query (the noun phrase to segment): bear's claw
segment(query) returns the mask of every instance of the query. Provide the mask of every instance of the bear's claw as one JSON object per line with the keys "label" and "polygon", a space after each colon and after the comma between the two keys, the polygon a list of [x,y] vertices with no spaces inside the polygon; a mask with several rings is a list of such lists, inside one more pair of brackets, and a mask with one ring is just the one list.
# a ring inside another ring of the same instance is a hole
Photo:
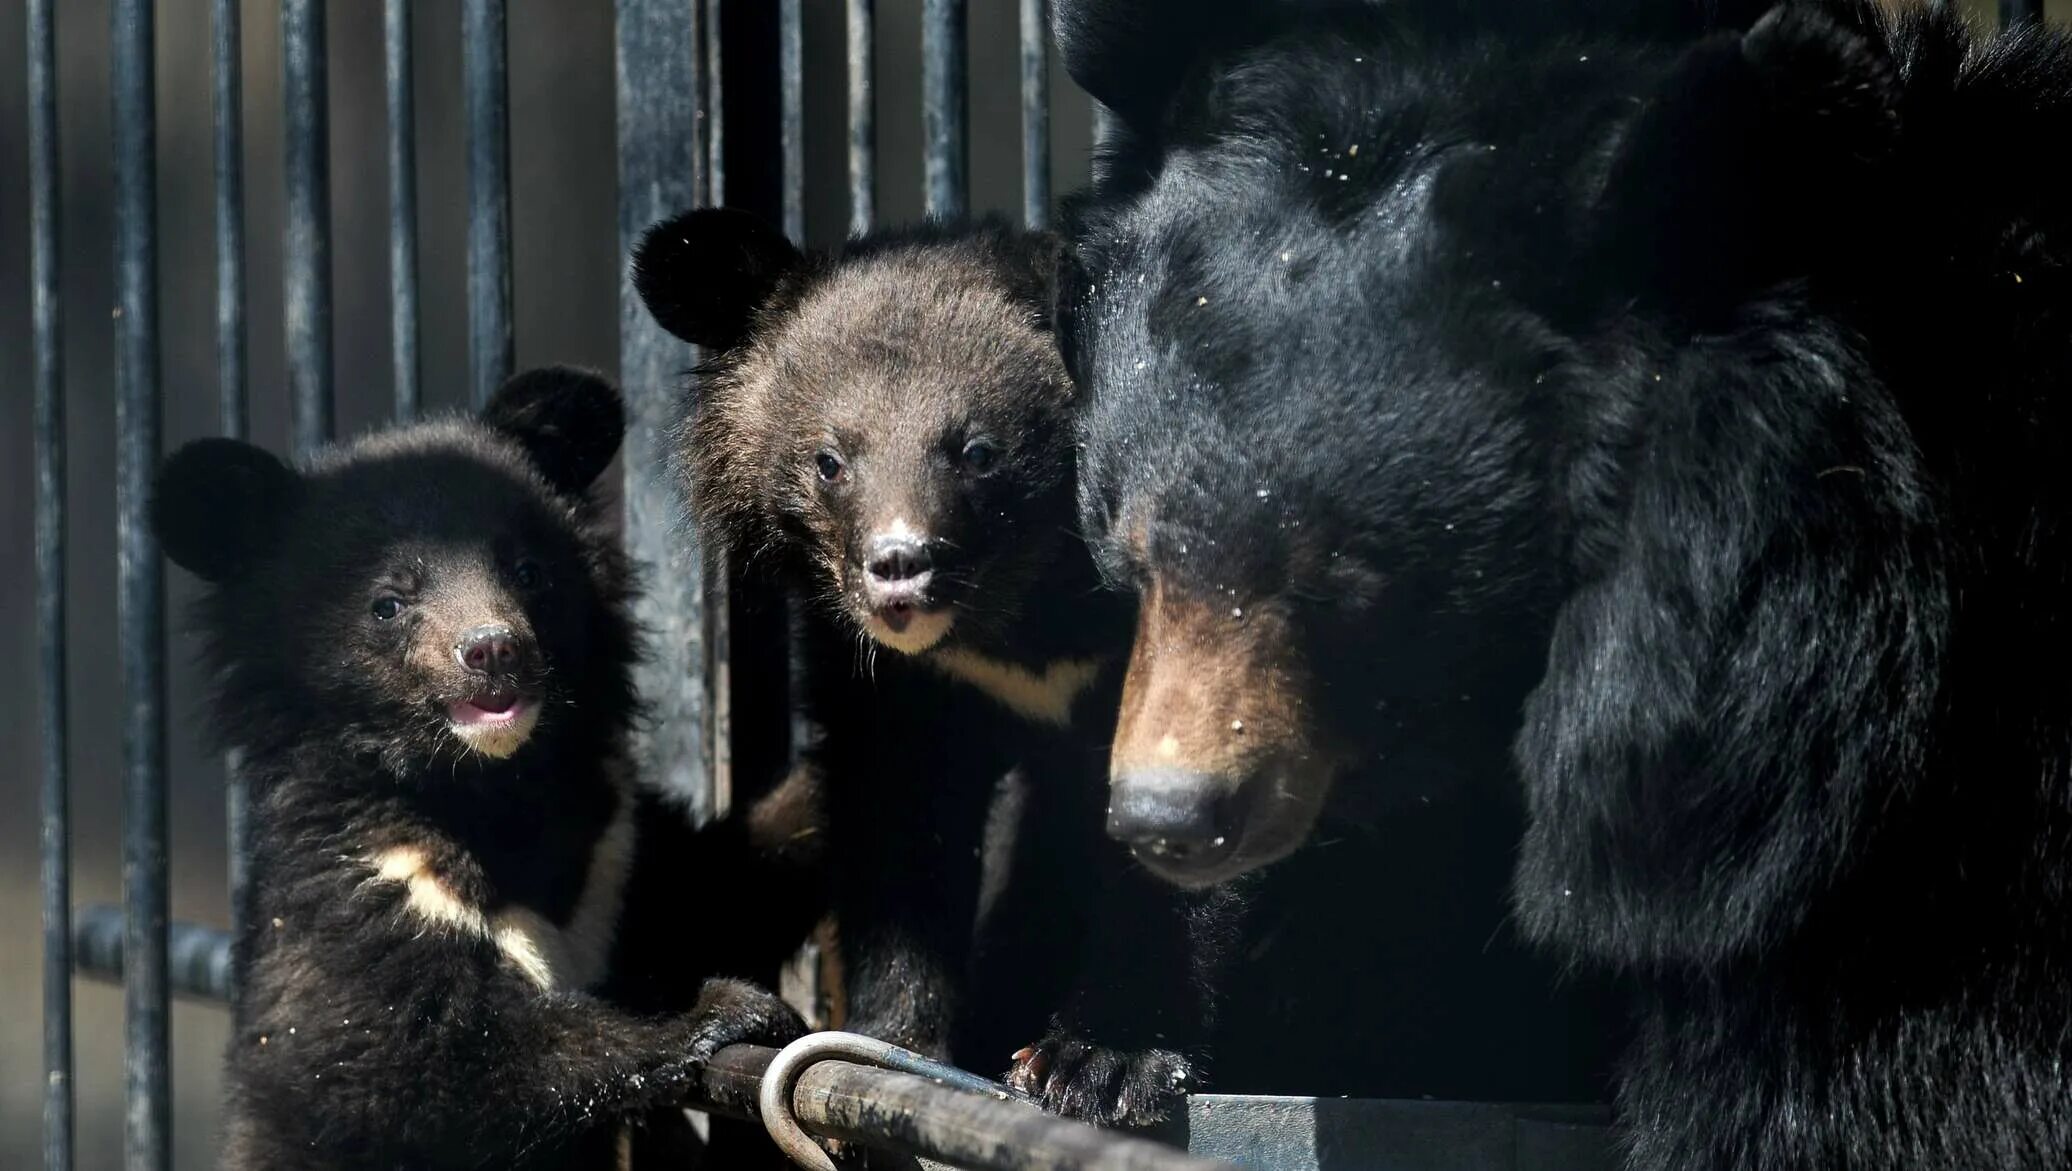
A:
{"label": "bear's claw", "polygon": [[1092,1045],[1070,1034],[1055,1035],[1015,1053],[1005,1079],[1009,1087],[1034,1099],[1047,1111],[1100,1126],[1137,1127],[1159,1122],[1170,1116],[1200,1079],[1190,1059],[1176,1052],[1161,1049],[1119,1050]]}

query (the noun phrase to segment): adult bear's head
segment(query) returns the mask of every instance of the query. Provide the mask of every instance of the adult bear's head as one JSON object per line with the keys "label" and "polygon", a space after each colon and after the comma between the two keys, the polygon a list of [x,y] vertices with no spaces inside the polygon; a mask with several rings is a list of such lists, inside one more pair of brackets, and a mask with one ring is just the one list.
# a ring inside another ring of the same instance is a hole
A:
{"label": "adult bear's head", "polygon": [[[1071,211],[1078,252],[1061,288],[1060,331],[1069,366],[1090,397],[1081,467],[1083,522],[1110,576],[1144,599],[1113,758],[1113,831],[1173,882],[1209,884],[1283,857],[1306,839],[1336,780],[1351,770],[1386,790],[1403,748],[1438,727],[1505,740],[1571,636],[1592,653],[1634,653],[1620,638],[1664,636],[1614,702],[1668,706],[1632,734],[1679,736],[1671,709],[1702,684],[1709,647],[1677,639],[1732,619],[1754,562],[1829,525],[1886,524],[1885,505],[1850,482],[1798,480],[1795,468],[1862,465],[1894,425],[1876,395],[1850,399],[1857,363],[1847,330],[1807,306],[1861,255],[1877,224],[1852,210],[1894,149],[1896,84],[1867,8],[1716,13],[1621,14],[1617,5],[1237,4],[1207,16],[1192,5],[1081,1],[1057,7],[1066,65],[1121,121],[1094,194]],[[1642,623],[1580,632],[1579,589],[1630,570],[1662,576],[1611,604]],[[1696,461],[1653,466],[1641,435],[1663,435],[1673,461],[1720,436]],[[1689,476],[1717,478],[1698,498],[1680,492]]]}

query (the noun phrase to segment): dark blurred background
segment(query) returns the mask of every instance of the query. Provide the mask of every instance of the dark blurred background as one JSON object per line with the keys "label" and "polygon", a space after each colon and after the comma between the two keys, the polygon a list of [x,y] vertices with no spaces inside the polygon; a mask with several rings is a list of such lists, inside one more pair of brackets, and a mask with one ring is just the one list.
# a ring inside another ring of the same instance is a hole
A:
{"label": "dark blurred background", "polygon": [[[57,5],[63,205],[62,279],[70,454],[70,657],[75,901],[119,901],[121,763],[114,577],[109,22],[106,0],[62,0]],[[23,0],[0,0],[0,1169],[38,1166],[41,1100],[35,647],[32,544],[31,375]],[[509,51],[517,365],[563,362],[617,368],[613,6],[608,0],[509,0]],[[157,5],[160,287],[166,449],[216,430],[208,0],[163,0]],[[380,3],[335,0],[328,13],[338,433],[355,434],[384,420],[391,392]],[[415,7],[423,391],[429,409],[465,399],[464,188],[459,0],[421,0]],[[249,0],[243,4],[251,438],[279,452],[288,448],[281,296],[282,161],[278,3]],[[179,632],[192,581],[169,571],[171,901],[173,918],[227,925],[222,768],[203,748],[191,641]],[[970,159],[973,209],[1020,212],[1016,3],[970,2]],[[878,0],[877,41],[878,219],[893,224],[921,216],[920,0]],[[806,224],[809,243],[834,242],[847,228],[843,4],[805,0]],[[121,1148],[121,990],[111,984],[76,980],[78,1167],[116,1168]],[[224,1009],[176,1001],[173,1018],[176,1167],[214,1166]],[[768,207],[777,171],[770,94],[728,91],[729,201]],[[1087,99],[1053,66],[1053,189],[1065,194],[1085,182],[1091,117]],[[730,44],[768,45],[775,3],[730,0],[722,16]],[[728,64],[728,75],[774,76],[768,60]]]}

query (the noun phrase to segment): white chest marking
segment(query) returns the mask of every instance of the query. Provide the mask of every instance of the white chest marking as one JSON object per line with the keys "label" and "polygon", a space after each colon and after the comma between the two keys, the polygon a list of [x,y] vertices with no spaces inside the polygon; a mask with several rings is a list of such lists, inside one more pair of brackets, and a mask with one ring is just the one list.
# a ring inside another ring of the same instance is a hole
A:
{"label": "white chest marking", "polygon": [[557,926],[535,910],[515,904],[490,912],[460,896],[433,872],[425,852],[416,846],[394,846],[365,860],[372,873],[370,881],[400,884],[406,888],[405,911],[430,929],[491,941],[526,980],[542,992],[588,989],[600,982],[606,974],[634,846],[633,796],[622,788],[617,811],[594,846],[583,889],[568,923]]}
{"label": "white chest marking", "polygon": [[1097,679],[1102,665],[1099,659],[1062,659],[1048,663],[1040,675],[1020,665],[1002,662],[961,647],[950,647],[929,656],[929,661],[947,674],[974,687],[1026,719],[1065,727],[1070,725],[1072,703]]}

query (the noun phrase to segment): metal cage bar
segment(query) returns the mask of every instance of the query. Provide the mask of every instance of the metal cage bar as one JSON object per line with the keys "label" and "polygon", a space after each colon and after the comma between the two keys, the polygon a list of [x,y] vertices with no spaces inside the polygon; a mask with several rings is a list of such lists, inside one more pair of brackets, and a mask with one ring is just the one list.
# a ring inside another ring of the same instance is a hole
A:
{"label": "metal cage bar", "polygon": [[164,611],[162,563],[148,521],[148,497],[160,446],[160,389],[155,212],[155,18],[150,0],[115,0],[111,7],[115,220],[118,632],[123,681],[125,758],[123,859],[126,1114],[125,1165],[130,1171],[162,1171],[170,1165],[169,1056],[167,965],[168,870],[166,849]]}
{"label": "metal cage bar", "polygon": [[874,98],[875,67],[874,0],[847,0],[845,17],[848,68],[847,151],[850,213],[849,231],[852,236],[869,232],[875,222],[876,142]]}
{"label": "metal cage bar", "polygon": [[968,170],[966,0],[922,0],[922,89],[925,159],[925,212],[930,218],[957,219],[969,214]]}
{"label": "metal cage bar", "polygon": [[384,0],[384,61],[390,233],[389,268],[393,396],[393,416],[398,423],[414,421],[421,409],[419,338],[419,310],[417,202],[417,173],[415,153],[415,110],[413,12],[412,0]]}
{"label": "metal cage bar", "polygon": [[724,127],[722,0],[704,0],[702,9],[703,29],[703,62],[706,82],[705,105],[702,118],[706,143],[705,167],[703,189],[705,202],[710,206],[723,206],[725,201]]}
{"label": "metal cage bar", "polygon": [[[232,995],[232,936],[222,930],[181,921],[170,922],[166,933],[168,962],[167,993],[215,1002],[228,1002]],[[96,905],[81,909],[75,916],[72,944],[80,970],[98,973],[123,972],[126,947],[122,910],[112,906]]]}
{"label": "metal cage bar", "polygon": [[226,437],[244,439],[248,431],[247,322],[245,300],[245,233],[242,101],[242,43],[241,12],[238,0],[212,0],[212,116],[214,124],[214,210],[216,297],[215,353],[218,369],[218,412],[220,429]]}
{"label": "metal cage bar", "polygon": [[[636,616],[653,637],[655,652],[635,677],[653,715],[637,749],[636,764],[668,789],[684,797],[698,820],[708,815],[713,803],[711,711],[705,674],[685,667],[707,661],[708,635],[700,554],[679,547],[675,488],[664,474],[675,382],[691,364],[691,350],[652,322],[621,260],[619,370],[627,395],[628,423],[623,452],[626,537],[633,558],[656,568]],[[698,203],[697,105],[701,82],[698,54],[683,49],[696,44],[691,6],[679,0],[616,0],[615,64],[619,168],[618,237],[621,258],[628,256],[649,225]]]}
{"label": "metal cage bar", "polygon": [[1047,0],[1020,0],[1020,21],[1019,25],[1023,218],[1027,228],[1042,229],[1049,228],[1052,197],[1050,161],[1050,91],[1048,69],[1049,28]]}
{"label": "metal cage bar", "polygon": [[804,175],[803,26],[801,0],[779,0],[778,15],[781,185],[781,226],[786,236],[795,244],[804,244]]}
{"label": "metal cage bar", "polygon": [[26,10],[26,72],[29,112],[30,246],[34,385],[36,620],[38,624],[39,750],[42,767],[40,846],[43,942],[43,1161],[46,1171],[70,1171],[74,1130],[74,1074],[71,1020],[69,737],[66,648],[66,447],[59,262],[61,215],[53,0],[29,0]]}
{"label": "metal cage bar", "polygon": [[[213,0],[211,16],[212,117],[214,125],[214,212],[216,291],[216,338],[219,431],[228,438],[245,439],[249,428],[245,286],[245,238],[242,110],[241,11],[237,0]],[[247,791],[237,751],[232,749],[225,758],[225,798],[228,898],[233,924],[241,922],[245,908],[248,858]]]}
{"label": "metal cage bar", "polygon": [[333,427],[334,374],[332,361],[328,71],[326,57],[325,0],[282,0],[284,139],[286,167],[284,266],[286,347],[293,437],[296,454],[308,454],[330,439]]}
{"label": "metal cage bar", "polygon": [[[1233,1171],[1232,1165],[1198,1157],[1148,1140],[1048,1115],[1030,1103],[998,1094],[976,1093],[931,1077],[831,1058],[804,1067],[791,1087],[790,1104],[794,1120],[812,1133],[975,1171]],[[761,1122],[759,1101],[767,1074],[779,1051],[737,1044],[720,1051],[704,1071],[695,1096],[719,1114]],[[837,1034],[797,1043],[811,1045],[842,1038]]]}
{"label": "metal cage bar", "polygon": [[514,358],[512,311],[509,144],[507,72],[508,48],[505,0],[464,0],[462,7],[468,191],[467,268],[471,404],[479,409],[512,373]]}

